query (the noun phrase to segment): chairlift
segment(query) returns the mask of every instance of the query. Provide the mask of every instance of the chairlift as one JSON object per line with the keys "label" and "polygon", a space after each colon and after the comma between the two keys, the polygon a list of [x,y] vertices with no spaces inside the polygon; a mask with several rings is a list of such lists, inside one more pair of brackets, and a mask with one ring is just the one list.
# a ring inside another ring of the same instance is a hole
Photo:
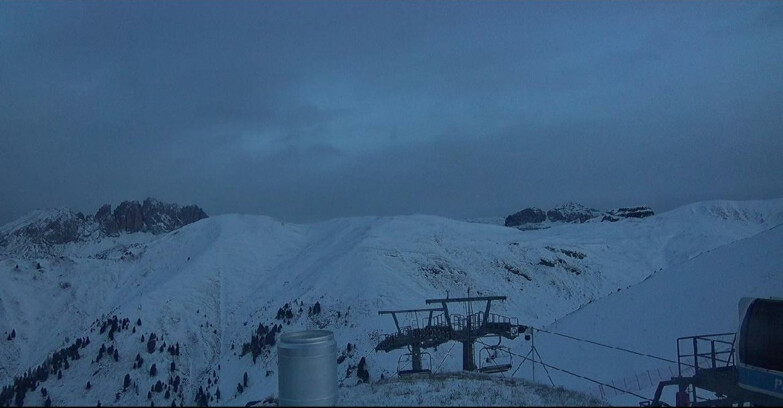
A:
{"label": "chairlift", "polygon": [[513,364],[512,359],[512,354],[508,348],[500,345],[500,337],[497,345],[489,345],[481,348],[479,352],[479,367],[477,371],[488,374],[505,372],[510,370]]}
{"label": "chairlift", "polygon": [[[421,360],[421,369],[413,369],[413,353],[405,353],[398,358],[397,371],[398,375],[402,376],[420,373],[431,373],[431,361],[432,359],[430,353],[426,352],[419,353]],[[405,368],[409,366],[409,370]]]}

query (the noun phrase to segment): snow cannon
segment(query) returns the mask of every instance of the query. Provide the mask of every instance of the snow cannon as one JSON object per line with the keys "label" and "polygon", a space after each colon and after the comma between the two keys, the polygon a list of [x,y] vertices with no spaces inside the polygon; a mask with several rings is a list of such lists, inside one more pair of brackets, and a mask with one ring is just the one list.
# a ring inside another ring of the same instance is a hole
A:
{"label": "snow cannon", "polygon": [[337,348],[333,333],[325,330],[308,330],[282,334],[278,347],[278,401],[280,406],[335,406],[337,402]]}

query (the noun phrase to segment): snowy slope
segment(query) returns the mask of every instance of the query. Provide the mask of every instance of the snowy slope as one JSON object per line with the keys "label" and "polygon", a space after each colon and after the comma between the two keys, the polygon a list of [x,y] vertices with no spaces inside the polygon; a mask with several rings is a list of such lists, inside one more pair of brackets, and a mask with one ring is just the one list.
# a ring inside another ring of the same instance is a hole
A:
{"label": "snowy slope", "polygon": [[[240,356],[242,347],[259,325],[280,325],[284,331],[321,327],[334,331],[340,350],[349,342],[356,347],[339,367],[344,385],[356,384],[355,365],[365,356],[372,379],[394,374],[399,353],[374,353],[379,336],[394,329],[391,318],[377,315],[377,310],[422,307],[426,298],[466,294],[503,294],[510,298],[492,310],[518,318],[522,324],[546,325],[602,297],[669,271],[704,252],[759,233],[783,222],[783,199],[755,202],[701,202],[649,218],[608,223],[565,225],[535,232],[426,216],[344,218],[310,225],[287,224],[264,216],[227,215],[208,218],[164,235],[124,234],[118,240],[61,247],[62,256],[29,260],[10,254],[0,256],[0,331],[4,345],[0,350],[0,384],[6,384],[78,337],[90,336],[91,343],[80,352],[84,358],[73,362],[60,379],[50,378],[44,384],[55,404],[148,404],[147,391],[158,379],[167,383],[172,360],[182,381],[181,398],[192,404],[199,387],[213,394],[219,385],[222,397],[218,404],[240,405],[276,394],[276,352],[273,346],[265,349],[254,365],[251,355]],[[177,357],[157,350],[149,354],[140,338],[154,332],[159,344],[180,342],[183,351]],[[134,326],[115,334],[113,341],[99,332],[100,322],[115,315]],[[433,351],[433,369],[458,370],[457,352]],[[102,343],[118,348],[119,362],[109,359],[93,362]],[[292,319],[274,318],[285,303],[291,305]],[[123,391],[122,380],[127,372],[138,388]],[[161,393],[152,393],[155,405],[170,404]],[[322,314],[308,317],[308,309],[319,301]],[[236,389],[246,371],[249,386],[241,393]],[[40,405],[44,398],[36,391],[26,401]],[[142,368],[132,369],[137,352],[145,359]],[[13,328],[18,336],[9,342],[3,339]],[[149,368],[155,362],[160,374],[150,377]],[[524,350],[525,342],[517,340],[518,351]]]}
{"label": "snowy slope", "polygon": [[[734,242],[708,251],[689,261],[658,273],[643,282],[594,302],[549,326],[545,330],[616,346],[673,360],[677,360],[676,341],[677,337],[730,332],[736,332],[738,325],[738,300],[743,297],[780,297],[783,293],[783,226],[778,226],[752,237]],[[670,368],[676,374],[676,366],[663,361],[596,346],[540,332],[537,339],[537,348],[547,364],[563,368],[652,398],[659,379],[654,377],[659,371],[664,378],[670,376]],[[570,388],[593,392],[598,389],[596,385],[564,374],[553,373],[554,381]],[[621,404],[635,404],[639,398],[620,395],[609,400]]]}

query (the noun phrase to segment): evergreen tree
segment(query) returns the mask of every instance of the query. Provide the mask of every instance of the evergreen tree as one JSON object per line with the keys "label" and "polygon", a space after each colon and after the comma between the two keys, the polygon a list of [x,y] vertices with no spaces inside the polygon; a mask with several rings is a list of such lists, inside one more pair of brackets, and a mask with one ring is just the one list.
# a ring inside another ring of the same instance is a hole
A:
{"label": "evergreen tree", "polygon": [[243,383],[244,387],[247,387],[248,381],[248,376],[247,372],[244,372],[243,379]]}
{"label": "evergreen tree", "polygon": [[113,355],[114,360],[117,362],[119,361],[118,352],[116,348],[115,349]]}
{"label": "evergreen tree", "polygon": [[47,407],[51,407],[52,402],[51,401],[50,397],[46,397],[48,398],[45,400],[44,406]]}
{"label": "evergreen tree", "polygon": [[86,385],[86,389],[89,390],[91,389],[91,384],[89,380]]}
{"label": "evergreen tree", "polygon": [[170,367],[170,371],[173,372],[176,370],[176,366],[174,361],[172,361]]}
{"label": "evergreen tree", "polygon": [[17,389],[15,399],[16,405],[20,407],[24,405],[24,398],[26,393],[26,389],[22,387],[21,387]]}
{"label": "evergreen tree", "polygon": [[156,364],[153,363],[153,364],[150,369],[150,376],[156,376],[157,372]]}
{"label": "evergreen tree", "polygon": [[369,382],[369,373],[367,369],[366,371],[366,361],[364,357],[362,357],[360,361],[358,366],[357,375],[360,379],[360,381],[365,383]]}
{"label": "evergreen tree", "polygon": [[131,380],[129,374],[126,374],[124,378],[123,385],[123,391],[126,391],[128,386],[131,384]]}
{"label": "evergreen tree", "polygon": [[141,326],[142,324],[141,320],[142,319],[138,318],[136,324],[137,326]]}

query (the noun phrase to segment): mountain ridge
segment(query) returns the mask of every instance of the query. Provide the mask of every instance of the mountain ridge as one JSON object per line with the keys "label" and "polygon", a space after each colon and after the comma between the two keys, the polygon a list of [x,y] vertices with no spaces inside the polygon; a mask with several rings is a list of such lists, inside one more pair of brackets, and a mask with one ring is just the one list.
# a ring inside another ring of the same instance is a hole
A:
{"label": "mountain ridge", "polygon": [[[74,362],[60,381],[45,383],[55,403],[90,404],[112,402],[126,372],[142,388],[140,394],[122,392],[117,403],[129,405],[147,404],[145,387],[154,386],[154,379],[130,368],[134,354],[144,354],[144,372],[154,362],[160,368],[176,362],[184,389],[181,398],[189,404],[194,402],[200,387],[214,395],[217,382],[224,396],[220,403],[238,405],[276,391],[275,349],[264,347],[257,361],[241,352],[256,327],[277,327],[285,331],[313,328],[334,330],[339,349],[353,343],[352,353],[340,364],[340,383],[352,384],[357,378],[349,374],[362,356],[367,359],[371,378],[393,375],[399,353],[376,353],[372,351],[380,336],[394,328],[392,321],[376,314],[378,310],[423,306],[423,299],[464,293],[508,295],[508,300],[493,307],[496,312],[520,318],[520,323],[540,326],[553,322],[588,303],[643,281],[648,277],[723,244],[760,233],[783,220],[783,200],[749,202],[714,202],[696,203],[651,217],[612,223],[567,224],[560,228],[532,231],[470,223],[428,215],[340,218],[312,224],[290,224],[266,216],[220,215],[200,220],[166,234],[136,233],[60,245],[59,256],[28,259],[13,253],[0,254],[0,276],[6,284],[0,288],[0,334],[17,333],[0,351],[0,385],[7,383],[74,339],[90,335],[92,342],[82,353],[88,357]],[[122,330],[112,340],[98,333],[100,322],[113,316],[143,322],[134,335]],[[146,352],[139,336],[154,333],[168,344],[179,342],[182,356]],[[92,361],[102,343],[119,349],[119,361]],[[251,376],[246,393],[233,392],[246,370]],[[444,368],[458,370],[458,360],[446,358]],[[314,316],[307,311],[318,301],[323,311]],[[433,360],[442,361],[447,350],[433,351]],[[171,403],[156,393],[152,397],[156,405]],[[292,318],[277,319],[279,310],[290,310]],[[83,390],[88,377],[92,382],[92,391]]]}

